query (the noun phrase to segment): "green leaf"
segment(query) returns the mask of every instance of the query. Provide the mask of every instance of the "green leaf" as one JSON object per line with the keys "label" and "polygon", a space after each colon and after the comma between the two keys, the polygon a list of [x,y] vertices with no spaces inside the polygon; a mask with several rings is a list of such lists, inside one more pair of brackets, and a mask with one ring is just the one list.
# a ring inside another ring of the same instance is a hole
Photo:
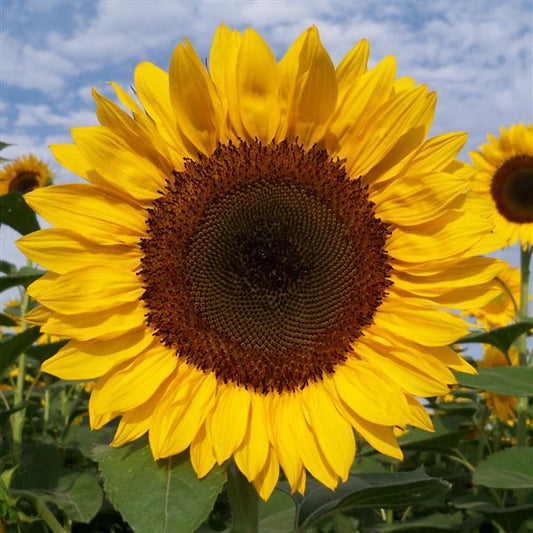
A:
{"label": "green leaf", "polygon": [[18,273],[13,275],[8,275],[0,277],[0,293],[10,288],[18,286],[26,287],[33,282],[40,278],[44,273],[44,271],[40,271],[30,274],[22,274]]}
{"label": "green leaf", "polygon": [[485,460],[479,464],[473,476],[473,480],[474,484],[492,488],[511,489],[529,489],[533,488],[533,448],[528,448],[516,447],[504,450],[491,455]]}
{"label": "green leaf", "polygon": [[292,497],[284,491],[276,489],[268,500],[265,502],[261,500],[259,506],[259,531],[262,533],[283,533],[293,531],[296,509],[295,503]]}
{"label": "green leaf", "polygon": [[40,362],[54,355],[64,346],[69,342],[65,340],[66,341],[58,341],[50,343],[44,344],[34,345],[30,347],[26,350],[26,354]]}
{"label": "green leaf", "polygon": [[503,353],[507,353],[508,350],[513,343],[519,336],[533,328],[533,320],[528,319],[508,326],[497,328],[487,332],[480,332],[472,333],[456,342],[463,344],[468,343],[477,343],[490,344],[500,349]]}
{"label": "green leaf", "polygon": [[15,336],[11,337],[5,341],[0,343],[0,373],[4,371],[8,366],[14,362],[16,358],[37,340],[41,335],[39,327],[32,327]]}
{"label": "green leaf", "polygon": [[20,194],[15,192],[6,195],[0,196],[0,224],[4,224],[9,226],[18,232],[24,235],[40,229],[35,213],[29,208],[24,199]]}
{"label": "green leaf", "polygon": [[3,260],[0,260],[0,272],[7,274],[11,274],[15,272],[18,268],[13,264]]}
{"label": "green leaf", "polygon": [[2,141],[0,141],[0,151],[6,148],[6,147],[13,146],[12,144],[6,143]]}
{"label": "green leaf", "polygon": [[488,367],[478,368],[478,375],[472,375],[459,372],[455,372],[459,384],[463,386],[492,391],[500,394],[512,396],[529,396],[533,395],[533,367],[523,367],[504,366],[500,367]]}
{"label": "green leaf", "polygon": [[[99,466],[105,481],[104,486],[108,497],[136,533],[178,532],[183,533],[194,532],[209,515],[226,480],[226,474],[223,468],[215,467],[211,473],[200,481],[193,469],[187,454],[181,454],[156,463],[153,459],[145,438],[128,445],[116,449],[105,446],[96,446],[93,455]],[[144,497],[132,497],[132,495],[144,495]]]}
{"label": "green leaf", "polygon": [[305,496],[301,501],[298,507],[298,522],[301,527],[306,527],[334,512],[373,507],[389,509],[406,507],[410,505],[429,505],[437,502],[442,503],[451,486],[448,482],[427,476],[421,468],[411,472],[367,474],[350,474],[348,481],[340,484],[334,493],[314,480],[309,481]]}
{"label": "green leaf", "polygon": [[468,511],[479,513],[501,525],[504,531],[512,532],[519,531],[522,524],[533,515],[533,503],[527,503],[502,508],[495,505],[488,497],[480,494],[472,495],[471,494],[454,499],[451,503],[454,507]]}
{"label": "green leaf", "polygon": [[10,316],[3,313],[0,313],[0,326],[10,327],[14,327],[17,326],[17,322],[10,317]]}
{"label": "green leaf", "polygon": [[403,532],[408,533],[412,532],[421,533],[428,533],[442,531],[451,531],[456,532],[461,530],[462,521],[460,512],[453,515],[445,515],[441,513],[437,513],[425,517],[412,519],[406,521],[380,525],[376,527],[376,531],[383,532]]}
{"label": "green leaf", "polygon": [[20,468],[14,474],[9,492],[13,496],[18,497],[22,496],[32,499],[38,498],[47,503],[52,503],[61,509],[70,520],[87,523],[96,515],[103,503],[103,495],[100,485],[94,476],[87,472],[78,472],[65,468],[63,458],[59,449],[52,445],[47,444],[38,446],[25,452]]}
{"label": "green leaf", "polygon": [[404,435],[399,438],[399,444],[403,450],[411,450],[428,451],[433,450],[438,451],[447,450],[456,447],[461,439],[469,430],[446,431],[431,433],[415,428],[412,428]]}

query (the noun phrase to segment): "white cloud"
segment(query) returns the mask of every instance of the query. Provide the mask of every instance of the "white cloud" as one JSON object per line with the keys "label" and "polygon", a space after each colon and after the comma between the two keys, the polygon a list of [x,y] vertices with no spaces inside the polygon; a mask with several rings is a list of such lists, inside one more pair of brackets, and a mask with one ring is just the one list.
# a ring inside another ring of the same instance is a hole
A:
{"label": "white cloud", "polygon": [[40,126],[61,126],[68,128],[75,126],[78,127],[94,125],[98,123],[95,115],[94,110],[84,109],[73,111],[65,115],[63,115],[52,109],[49,105],[43,104],[18,104],[16,107],[18,115],[13,126],[20,128],[26,128]]}

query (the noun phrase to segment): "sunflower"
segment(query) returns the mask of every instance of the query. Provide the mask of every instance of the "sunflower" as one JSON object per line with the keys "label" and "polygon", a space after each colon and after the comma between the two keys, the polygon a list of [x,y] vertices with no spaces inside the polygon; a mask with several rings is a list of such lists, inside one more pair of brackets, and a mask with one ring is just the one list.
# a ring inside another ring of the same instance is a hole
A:
{"label": "sunflower", "polygon": [[96,110],[101,126],[72,129],[74,143],[50,147],[59,162],[88,181],[36,190],[25,196],[29,205],[54,226],[24,237],[17,243],[23,252],[50,272],[29,287],[29,294],[43,304],[27,316],[47,333],[71,338],[69,343],[43,365],[43,370],[65,379],[98,379],[88,404],[92,428],[99,428],[116,417],[121,417],[112,445],[118,446],[148,433],[153,457],[163,458],[188,450],[199,478],[231,458],[265,500],[275,488],[281,467],[293,490],[304,492],[307,472],[331,489],[347,478],[355,453],[354,431],[381,452],[397,458],[403,457],[392,428],[410,425],[432,430],[431,420],[416,396],[442,396],[456,380],[451,370],[474,371],[449,345],[468,332],[464,319],[446,310],[483,304],[501,261],[477,256],[487,251],[488,222],[465,207],[468,169],[454,159],[466,140],[465,133],[450,133],[427,139],[437,96],[408,78],[395,78],[395,60],[389,56],[368,71],[368,43],[363,39],[335,68],[314,26],[303,32],[278,63],[265,41],[251,28],[241,34],[223,26],[216,32],[207,69],[188,41],[176,46],[168,74],[151,63],[141,63],[134,72],[137,101],[115,84],[111,84],[126,111],[95,92]]}
{"label": "sunflower", "polygon": [[485,328],[489,329],[506,326],[515,320],[517,313],[516,305],[520,300],[521,277],[520,270],[507,264],[506,268],[498,274],[497,279],[500,284],[496,296],[484,305],[480,307],[468,310],[464,313],[468,316],[472,316],[478,319]]}
{"label": "sunflower", "polygon": [[31,191],[36,188],[42,187],[50,184],[52,180],[52,173],[46,164],[31,154],[16,159],[13,163],[6,165],[0,170],[0,195],[16,192],[23,194]]}
{"label": "sunflower", "polygon": [[488,204],[494,222],[495,233],[505,239],[507,245],[513,245],[519,240],[524,248],[533,243],[533,124],[526,125],[521,123],[512,126],[507,130],[501,127],[499,139],[492,135],[488,135],[488,142],[482,145],[479,152],[471,152],[470,155],[476,169],[470,184],[472,197]]}
{"label": "sunflower", "polygon": [[[499,394],[489,391],[484,391],[483,395],[489,408],[494,414],[499,419],[503,422],[510,422],[514,420],[516,416],[516,409],[517,401],[515,397]],[[486,345],[483,358],[478,364],[479,367],[495,367],[508,366],[508,362],[503,352],[493,346]],[[512,346],[507,353],[513,366],[517,366],[519,362],[518,350]]]}

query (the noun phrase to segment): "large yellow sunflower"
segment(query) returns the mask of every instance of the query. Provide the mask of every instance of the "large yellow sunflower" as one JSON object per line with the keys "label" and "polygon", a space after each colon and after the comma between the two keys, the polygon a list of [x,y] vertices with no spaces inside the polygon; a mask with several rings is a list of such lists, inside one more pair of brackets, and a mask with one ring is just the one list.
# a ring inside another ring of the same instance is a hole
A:
{"label": "large yellow sunflower", "polygon": [[470,152],[476,171],[470,183],[472,198],[487,202],[491,207],[490,211],[494,221],[495,233],[503,238],[509,246],[520,240],[523,248],[533,244],[533,124],[526,125],[521,123],[512,126],[507,130],[501,127],[499,139],[492,135],[488,135],[488,142],[482,145],[479,152]]}
{"label": "large yellow sunflower", "polygon": [[470,309],[465,312],[466,315],[476,317],[486,329],[490,329],[505,326],[509,324],[515,320],[517,313],[517,306],[520,301],[521,280],[520,269],[507,265],[505,269],[498,274],[497,279],[500,285],[495,285],[493,290],[497,290],[495,297],[482,306]]}
{"label": "large yellow sunflower", "polygon": [[393,427],[411,425],[431,430],[431,421],[416,396],[441,396],[456,381],[450,369],[474,371],[449,345],[468,332],[464,319],[441,308],[466,308],[488,302],[493,281],[502,266],[498,260],[477,256],[487,250],[488,222],[464,207],[468,171],[455,159],[467,136],[456,132],[427,139],[437,96],[408,78],[396,78],[392,56],[367,71],[368,43],[363,39],[335,68],[314,26],[303,33],[278,63],[265,41],[251,28],[242,33],[221,27],[215,35],[207,70],[189,42],[178,45],[172,56],[169,74],[149,62],[140,64],[135,71],[135,92],[141,104],[113,83],[124,110],[95,92],[99,126],[72,129],[74,144],[51,146],[59,162],[88,181],[37,190],[25,196],[29,205],[54,226],[20,239],[20,250],[51,271],[31,286],[28,293],[43,304],[27,317],[48,333],[73,339],[43,366],[43,370],[65,379],[98,379],[90,399],[91,425],[97,429],[116,417],[121,417],[113,443],[116,447],[148,432],[154,458],[163,458],[189,449],[193,466],[200,477],[231,457],[264,499],[272,492],[282,468],[293,490],[304,492],[307,472],[332,489],[348,476],[355,452],[354,430],[382,453],[402,458]]}
{"label": "large yellow sunflower", "polygon": [[18,158],[12,163],[5,165],[0,171],[0,195],[16,192],[23,194],[31,191],[36,188],[45,186],[50,184],[52,180],[52,173],[46,164],[31,154]]}
{"label": "large yellow sunflower", "polygon": [[[483,394],[489,408],[494,414],[499,419],[503,422],[509,422],[515,419],[516,415],[516,410],[517,400],[515,397],[499,394],[489,391],[484,391]],[[508,366],[508,362],[504,354],[494,346],[486,345],[483,358],[478,364],[479,367],[493,367]],[[517,366],[519,362],[518,350],[514,347],[511,347],[508,352],[509,358],[513,366]]]}

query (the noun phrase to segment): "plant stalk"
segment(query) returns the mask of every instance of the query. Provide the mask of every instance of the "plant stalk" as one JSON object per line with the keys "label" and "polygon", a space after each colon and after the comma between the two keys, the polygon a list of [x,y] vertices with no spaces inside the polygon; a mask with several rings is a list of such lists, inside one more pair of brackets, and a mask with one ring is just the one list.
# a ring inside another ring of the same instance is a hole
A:
{"label": "plant stalk", "polygon": [[[15,456],[19,457],[22,451],[22,439],[25,420],[26,408],[19,410],[13,414],[13,449]],[[26,373],[26,356],[24,352],[19,355],[18,362],[18,369],[17,380],[14,395],[14,407],[20,405],[24,400],[24,389]],[[23,291],[21,298],[20,313],[21,311],[21,332],[25,331],[27,327],[25,316],[28,308],[29,298],[26,291]]]}
{"label": "plant stalk", "polygon": [[[529,285],[530,271],[530,262],[532,249],[530,245],[525,248],[521,247],[521,288],[520,297],[519,320],[525,320],[528,316]],[[517,397],[517,446],[525,447],[528,446],[527,424],[528,397]],[[517,344],[519,355],[519,365],[524,367],[528,366],[527,333],[523,333],[518,339]]]}
{"label": "plant stalk", "polygon": [[230,533],[259,533],[258,525],[259,497],[255,489],[242,473],[238,470],[233,463],[228,468],[228,492],[232,513],[232,523]]}

